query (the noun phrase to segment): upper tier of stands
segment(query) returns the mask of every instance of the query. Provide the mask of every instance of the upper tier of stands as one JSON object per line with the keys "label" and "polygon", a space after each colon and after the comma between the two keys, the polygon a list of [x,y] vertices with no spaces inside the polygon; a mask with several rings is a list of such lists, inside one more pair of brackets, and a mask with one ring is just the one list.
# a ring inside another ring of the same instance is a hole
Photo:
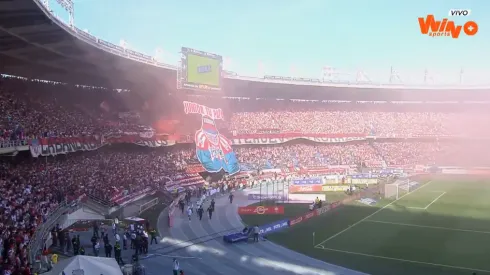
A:
{"label": "upper tier of stands", "polygon": [[[381,138],[399,138],[429,136],[443,136],[488,137],[490,133],[490,126],[487,122],[490,113],[480,105],[468,105],[464,108],[453,108],[450,104],[445,108],[424,109],[417,106],[411,107],[393,104],[357,104],[288,102],[279,104],[272,101],[220,99],[219,103],[227,106],[212,106],[223,108],[226,112],[224,123],[219,122],[220,126],[236,134],[248,134],[270,132],[290,132],[336,134],[364,134]],[[104,136],[112,133],[149,131],[152,126],[159,132],[159,121],[168,121],[168,117],[178,118],[176,123],[182,127],[174,127],[169,131],[177,131],[181,134],[193,134],[195,127],[186,127],[188,118],[182,115],[182,106],[172,107],[165,103],[152,102],[153,109],[149,110],[147,101],[142,100],[137,94],[128,99],[123,94],[106,90],[8,78],[0,78],[0,112],[3,114],[0,119],[0,143],[4,147],[14,140],[18,142],[36,137],[93,135]],[[134,107],[134,98],[138,98],[141,102],[140,106]],[[165,113],[171,109],[172,114]],[[130,111],[136,111],[124,116]],[[168,128],[163,130],[168,133]]]}

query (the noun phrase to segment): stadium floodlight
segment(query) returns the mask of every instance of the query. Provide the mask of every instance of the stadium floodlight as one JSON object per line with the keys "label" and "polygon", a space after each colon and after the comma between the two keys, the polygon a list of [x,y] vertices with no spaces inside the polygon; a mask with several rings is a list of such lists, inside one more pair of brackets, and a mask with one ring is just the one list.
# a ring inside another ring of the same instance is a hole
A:
{"label": "stadium floodlight", "polygon": [[389,83],[403,83],[403,82],[398,72],[392,67],[391,66],[390,73]]}
{"label": "stadium floodlight", "polygon": [[419,185],[414,182],[411,182],[410,179],[406,178],[405,179],[401,179],[397,180],[393,183],[389,184],[386,184],[385,187],[384,197],[388,199],[393,199],[397,200],[404,195],[411,192],[412,191]]}
{"label": "stadium floodlight", "polygon": [[164,51],[160,48],[156,48],[155,50],[154,59],[160,62],[164,61],[163,60],[163,57]]}
{"label": "stadium floodlight", "polygon": [[356,76],[356,83],[372,83],[372,82],[365,72],[362,70],[358,70]]}
{"label": "stadium floodlight", "polygon": [[129,46],[129,45],[126,40],[122,39],[121,38],[119,44],[122,48],[127,49],[131,48]]}
{"label": "stadium floodlight", "polygon": [[[71,0],[56,0],[59,5],[61,6],[68,12],[69,16],[69,23],[70,27],[74,27],[74,2]],[[49,1],[47,0],[43,2],[45,3],[44,4],[49,11]]]}

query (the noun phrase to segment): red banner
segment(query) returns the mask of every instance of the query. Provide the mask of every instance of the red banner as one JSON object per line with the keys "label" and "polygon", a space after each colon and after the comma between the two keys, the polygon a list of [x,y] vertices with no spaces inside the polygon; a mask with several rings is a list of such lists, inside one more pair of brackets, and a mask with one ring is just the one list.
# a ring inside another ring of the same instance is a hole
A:
{"label": "red banner", "polygon": [[247,215],[263,215],[280,214],[284,214],[284,206],[248,206],[244,207],[238,207],[238,214]]}
{"label": "red banner", "polygon": [[252,134],[238,134],[232,138],[246,139],[255,138],[300,138],[305,136],[319,138],[365,138],[367,134],[361,133],[330,134],[314,133],[291,132],[285,133],[266,133],[262,134],[258,133]]}
{"label": "red banner", "polygon": [[317,212],[318,211],[312,211],[307,213],[306,213],[294,219],[290,220],[290,226],[293,226],[302,222],[304,222],[318,215]]}
{"label": "red banner", "polygon": [[205,171],[205,169],[201,166],[203,165],[199,163],[197,164],[188,164],[186,167],[186,173],[199,173]]}
{"label": "red banner", "polygon": [[305,193],[318,192],[322,192],[322,185],[291,185],[289,188],[289,192],[292,193]]}

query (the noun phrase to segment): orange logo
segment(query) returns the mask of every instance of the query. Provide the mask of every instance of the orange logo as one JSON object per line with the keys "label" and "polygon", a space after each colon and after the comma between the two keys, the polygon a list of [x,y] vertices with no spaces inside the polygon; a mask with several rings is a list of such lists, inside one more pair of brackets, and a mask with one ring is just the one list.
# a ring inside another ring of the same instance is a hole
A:
{"label": "orange logo", "polygon": [[450,36],[454,39],[459,38],[462,30],[468,36],[474,36],[478,31],[478,24],[473,21],[468,21],[463,25],[456,25],[454,21],[445,18],[441,21],[435,19],[434,15],[429,14],[426,18],[420,17],[418,19],[419,24],[420,28],[422,34],[427,35],[434,37]]}
{"label": "orange logo", "polygon": [[265,214],[268,209],[266,207],[262,206],[258,206],[255,210],[254,212],[255,212],[260,215]]}

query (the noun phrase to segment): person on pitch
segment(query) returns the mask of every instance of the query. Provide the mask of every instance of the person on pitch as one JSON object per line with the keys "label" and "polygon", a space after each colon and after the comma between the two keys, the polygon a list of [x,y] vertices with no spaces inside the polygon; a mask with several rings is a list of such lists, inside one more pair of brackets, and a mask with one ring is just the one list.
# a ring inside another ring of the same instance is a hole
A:
{"label": "person on pitch", "polygon": [[212,218],[212,216],[214,209],[212,206],[209,206],[207,209],[208,214],[210,221]]}
{"label": "person on pitch", "polygon": [[203,213],[204,211],[202,205],[200,205],[197,211],[198,217],[199,215],[199,220],[202,220]]}

